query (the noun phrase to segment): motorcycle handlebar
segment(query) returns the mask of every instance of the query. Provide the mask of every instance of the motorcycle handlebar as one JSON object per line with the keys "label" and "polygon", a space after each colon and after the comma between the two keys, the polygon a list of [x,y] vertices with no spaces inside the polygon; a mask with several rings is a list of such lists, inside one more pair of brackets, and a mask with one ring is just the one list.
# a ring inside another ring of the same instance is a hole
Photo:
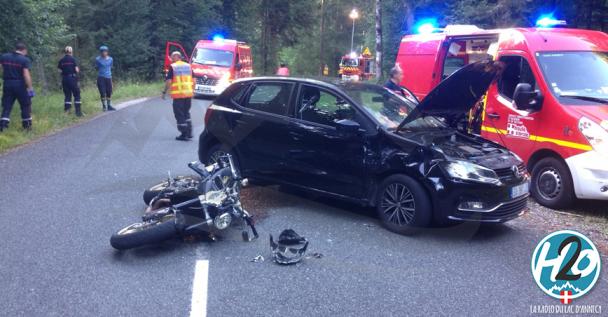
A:
{"label": "motorcycle handlebar", "polygon": [[188,163],[188,165],[189,169],[190,168],[202,177],[205,178],[208,176],[209,176],[209,172],[208,172],[204,169],[200,169],[198,166],[198,162],[192,162]]}

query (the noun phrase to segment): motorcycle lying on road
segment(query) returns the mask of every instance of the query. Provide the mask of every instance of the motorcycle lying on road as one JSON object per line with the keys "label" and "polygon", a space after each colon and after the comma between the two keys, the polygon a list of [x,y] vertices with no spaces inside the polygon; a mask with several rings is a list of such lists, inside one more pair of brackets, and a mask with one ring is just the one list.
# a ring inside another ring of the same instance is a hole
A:
{"label": "motorcycle lying on road", "polygon": [[241,178],[230,155],[226,155],[219,158],[216,163],[206,166],[198,162],[190,162],[187,166],[199,175],[197,176],[184,176],[173,178],[152,187],[144,192],[144,201],[149,205],[140,222],[132,224],[120,230],[113,235],[110,240],[112,247],[119,250],[129,249],[161,242],[177,236],[184,236],[204,233],[213,234],[228,228],[232,225],[250,226],[253,236],[252,238],[247,230],[242,231],[243,240],[250,241],[259,237],[251,216],[242,206],[240,200],[240,193],[241,187],[246,185],[247,180]]}

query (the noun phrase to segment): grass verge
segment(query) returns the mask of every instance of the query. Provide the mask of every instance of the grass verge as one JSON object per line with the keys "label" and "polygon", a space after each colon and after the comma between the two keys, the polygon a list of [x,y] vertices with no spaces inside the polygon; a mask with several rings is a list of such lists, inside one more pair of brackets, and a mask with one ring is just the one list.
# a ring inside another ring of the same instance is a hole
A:
{"label": "grass verge", "polygon": [[[102,111],[97,88],[93,86],[81,87],[82,108],[85,115],[80,118],[76,117],[73,112],[66,114],[63,109],[64,105],[64,97],[62,92],[58,91],[51,92],[46,95],[38,95],[32,99],[32,108],[33,130],[29,132],[23,130],[21,126],[20,108],[18,102],[15,102],[11,117],[11,121],[9,129],[0,132],[0,153],[3,153],[13,148],[77,123],[88,120],[98,114]],[[158,95],[162,89],[162,83],[115,82],[112,101],[115,106],[118,102],[134,98]]]}

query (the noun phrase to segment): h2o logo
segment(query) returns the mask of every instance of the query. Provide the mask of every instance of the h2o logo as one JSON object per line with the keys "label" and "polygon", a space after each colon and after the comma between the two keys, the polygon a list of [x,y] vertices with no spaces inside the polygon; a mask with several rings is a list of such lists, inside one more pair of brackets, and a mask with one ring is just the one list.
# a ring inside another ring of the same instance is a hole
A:
{"label": "h2o logo", "polygon": [[599,277],[600,269],[600,255],[594,244],[584,235],[575,231],[567,230],[550,233],[537,245],[532,256],[531,264],[533,277],[538,285],[545,293],[554,298],[559,299],[565,304],[570,304],[573,300],[587,293],[594,285]]}

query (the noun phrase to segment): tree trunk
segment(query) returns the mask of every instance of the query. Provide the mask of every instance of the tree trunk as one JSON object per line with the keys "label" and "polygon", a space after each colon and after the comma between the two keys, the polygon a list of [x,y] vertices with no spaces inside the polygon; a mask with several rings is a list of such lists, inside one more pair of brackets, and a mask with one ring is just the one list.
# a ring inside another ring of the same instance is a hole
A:
{"label": "tree trunk", "polygon": [[37,56],[36,61],[34,64],[36,68],[36,75],[38,78],[38,80],[41,85],[42,95],[46,95],[49,90],[49,88],[44,65],[41,61],[43,59],[39,56]]}
{"label": "tree trunk", "polygon": [[319,47],[319,76],[323,76],[324,62],[324,58],[323,60],[324,52],[324,44],[323,40],[324,24],[324,0],[321,0],[320,17],[320,29],[319,42],[320,40]]}
{"label": "tree trunk", "polygon": [[376,62],[376,78],[379,80],[382,76],[382,15],[381,4],[382,6],[381,0],[376,0],[375,3],[375,40]]}

